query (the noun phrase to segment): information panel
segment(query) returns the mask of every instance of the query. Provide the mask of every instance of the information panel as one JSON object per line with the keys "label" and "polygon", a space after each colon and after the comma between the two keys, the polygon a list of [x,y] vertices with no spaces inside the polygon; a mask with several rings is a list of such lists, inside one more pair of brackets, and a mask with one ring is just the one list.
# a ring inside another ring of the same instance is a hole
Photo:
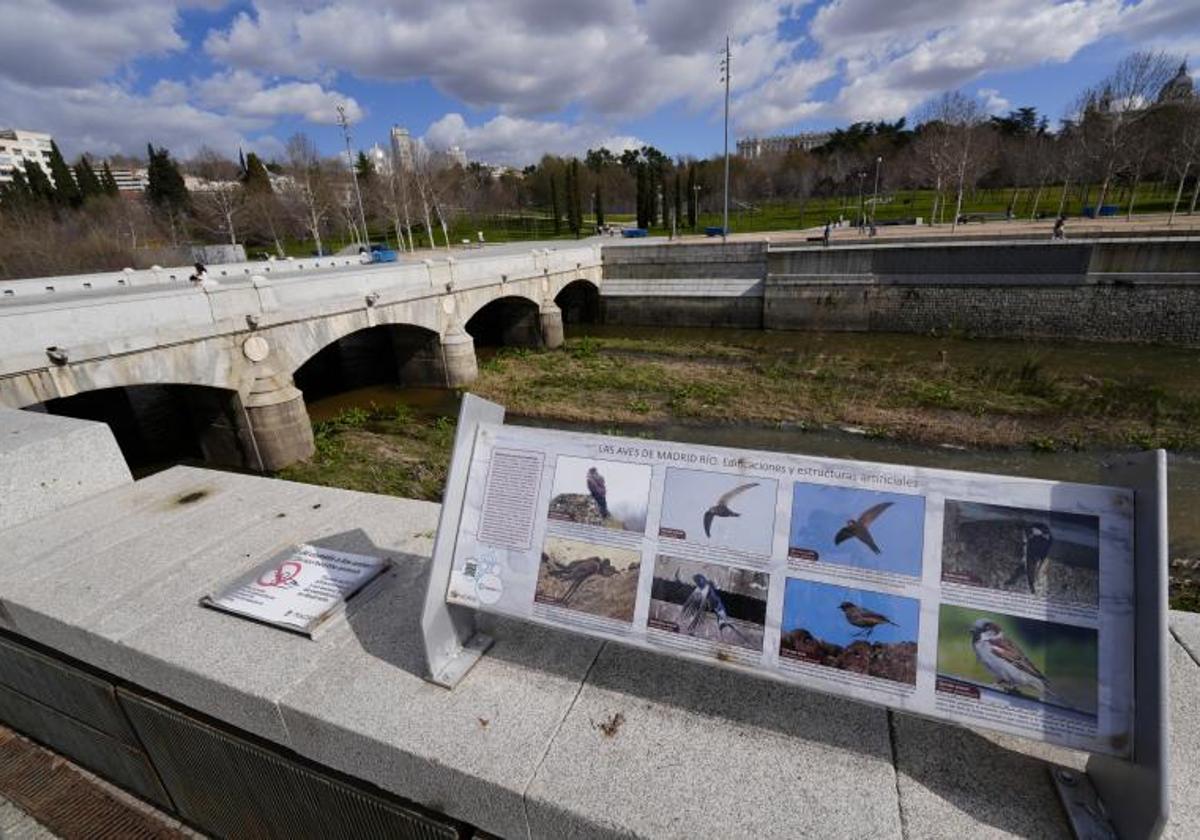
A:
{"label": "information panel", "polygon": [[476,432],[446,598],[449,603],[492,611],[742,670],[908,711],[1120,757],[1130,754],[1133,716],[1133,493],[1124,489],[484,424]]}

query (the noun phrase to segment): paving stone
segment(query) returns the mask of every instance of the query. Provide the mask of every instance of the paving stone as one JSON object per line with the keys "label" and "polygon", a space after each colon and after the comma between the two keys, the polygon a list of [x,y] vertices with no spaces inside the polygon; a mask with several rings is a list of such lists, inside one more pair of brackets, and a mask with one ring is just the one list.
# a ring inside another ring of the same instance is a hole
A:
{"label": "paving stone", "polygon": [[598,659],[529,789],[527,805],[532,838],[587,837],[753,837],[757,838],[846,837],[900,838],[901,832],[886,714],[883,710],[732,672],[608,644]]}
{"label": "paving stone", "polygon": [[[1191,840],[1200,836],[1200,662],[1177,642],[1170,645],[1171,691],[1171,726],[1170,749],[1171,775],[1171,811],[1165,836],[1179,840]],[[1173,626],[1177,614],[1172,614]]]}

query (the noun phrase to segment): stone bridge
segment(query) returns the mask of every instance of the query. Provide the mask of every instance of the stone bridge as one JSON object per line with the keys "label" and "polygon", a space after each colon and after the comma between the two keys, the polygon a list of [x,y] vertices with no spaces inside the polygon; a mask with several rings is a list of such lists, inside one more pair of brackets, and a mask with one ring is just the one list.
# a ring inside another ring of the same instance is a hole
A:
{"label": "stone bridge", "polygon": [[599,245],[375,266],[363,264],[354,256],[213,266],[203,285],[188,282],[189,269],[157,269],[15,281],[0,286],[0,406],[41,409],[108,421],[121,440],[123,426],[142,426],[144,442],[189,436],[209,463],[273,470],[312,454],[313,438],[301,387],[324,377],[353,386],[362,369],[385,362],[401,384],[453,388],[469,385],[477,375],[475,343],[556,347],[563,342],[563,313],[595,308],[602,275]]}

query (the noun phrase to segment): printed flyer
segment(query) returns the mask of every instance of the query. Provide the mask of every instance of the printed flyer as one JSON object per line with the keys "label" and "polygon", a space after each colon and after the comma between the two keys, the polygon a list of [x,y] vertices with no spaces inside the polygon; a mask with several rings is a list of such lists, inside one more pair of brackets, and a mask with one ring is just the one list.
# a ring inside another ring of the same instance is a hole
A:
{"label": "printed flyer", "polygon": [[1126,489],[484,424],[469,445],[470,464],[447,592],[448,602],[509,615],[968,725],[987,727],[1084,750],[1127,756],[1131,742],[1133,682],[1133,497]]}

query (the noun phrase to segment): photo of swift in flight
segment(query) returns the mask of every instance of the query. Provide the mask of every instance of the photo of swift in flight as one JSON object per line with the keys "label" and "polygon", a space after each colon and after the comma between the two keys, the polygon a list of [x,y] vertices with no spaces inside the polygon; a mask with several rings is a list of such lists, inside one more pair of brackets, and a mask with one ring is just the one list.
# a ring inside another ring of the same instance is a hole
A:
{"label": "photo of swift in flight", "polygon": [[919,496],[855,488],[797,482],[793,487],[792,516],[789,532],[789,558],[869,569],[920,577],[924,535],[925,504],[923,497]]}

